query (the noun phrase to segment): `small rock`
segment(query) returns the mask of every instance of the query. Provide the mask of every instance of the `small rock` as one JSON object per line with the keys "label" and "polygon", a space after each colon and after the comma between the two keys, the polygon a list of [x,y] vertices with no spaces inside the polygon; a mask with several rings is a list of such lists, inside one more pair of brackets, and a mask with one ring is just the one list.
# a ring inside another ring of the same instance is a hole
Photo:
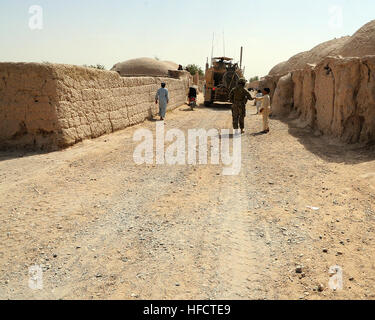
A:
{"label": "small rock", "polygon": [[328,249],[324,248],[323,251],[324,253],[328,253]]}
{"label": "small rock", "polygon": [[320,130],[316,130],[315,132],[314,130],[314,135],[315,137],[319,137],[322,136],[322,132]]}
{"label": "small rock", "polygon": [[314,211],[318,211],[321,209],[319,207],[309,206],[307,206],[307,208],[312,210]]}
{"label": "small rock", "polygon": [[302,274],[303,272],[303,266],[297,266],[295,271],[297,272],[295,273]]}
{"label": "small rock", "polygon": [[350,279],[349,277],[349,281],[354,281],[354,278],[352,276]]}
{"label": "small rock", "polygon": [[324,285],[320,284],[319,284],[317,288],[318,293],[319,292],[323,292],[324,290]]}

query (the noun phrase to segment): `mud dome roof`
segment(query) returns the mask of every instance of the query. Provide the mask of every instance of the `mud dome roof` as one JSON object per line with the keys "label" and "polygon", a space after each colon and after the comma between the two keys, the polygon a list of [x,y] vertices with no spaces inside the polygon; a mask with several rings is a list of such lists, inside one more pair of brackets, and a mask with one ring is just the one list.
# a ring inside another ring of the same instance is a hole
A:
{"label": "mud dome roof", "polygon": [[112,71],[116,71],[122,76],[153,76],[168,77],[168,70],[177,70],[178,66],[176,63],[168,61],[160,61],[155,59],[149,58],[138,58],[115,64],[111,70]]}
{"label": "mud dome roof", "polygon": [[375,19],[365,25],[361,28],[351,37],[349,39],[343,46],[340,50],[339,54],[345,57],[362,57],[368,55],[375,55]]}
{"label": "mud dome roof", "polygon": [[347,42],[350,37],[344,37],[337,39],[331,40],[320,44],[309,51],[302,52],[292,57],[287,61],[281,63],[277,65],[270,71],[269,75],[285,74],[293,70],[301,69],[305,68],[307,64],[315,64],[326,57],[331,56],[338,55],[339,49]]}
{"label": "mud dome roof", "polygon": [[316,64],[328,56],[357,57],[363,57],[367,55],[375,55],[375,19],[362,27],[352,36],[343,37],[322,43],[308,51],[300,53],[292,57],[288,60],[277,65],[270,71],[269,75],[285,74],[293,70],[305,68],[307,64]]}

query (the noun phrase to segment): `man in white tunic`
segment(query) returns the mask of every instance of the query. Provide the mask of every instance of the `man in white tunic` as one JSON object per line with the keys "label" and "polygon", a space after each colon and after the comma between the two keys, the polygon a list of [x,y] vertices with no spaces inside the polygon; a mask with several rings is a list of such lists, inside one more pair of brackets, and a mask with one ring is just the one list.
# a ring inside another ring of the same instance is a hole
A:
{"label": "man in white tunic", "polygon": [[[259,101],[256,101],[256,105],[257,113],[258,114],[260,113],[260,109],[262,105],[262,103],[259,99]],[[256,98],[260,98],[263,97],[262,91],[260,90],[258,90],[256,96]]]}
{"label": "man in white tunic", "polygon": [[270,90],[269,88],[265,88],[264,90],[263,88],[263,97],[256,98],[256,101],[261,101],[262,103],[262,105],[260,111],[263,117],[263,129],[262,133],[266,134],[270,132],[269,123],[269,117],[271,112],[270,97]]}
{"label": "man in white tunic", "polygon": [[168,89],[165,88],[167,84],[163,83],[161,85],[161,88],[157,91],[155,99],[155,101],[156,105],[159,101],[159,110],[160,120],[163,121],[165,117],[168,103],[169,103],[169,94]]}

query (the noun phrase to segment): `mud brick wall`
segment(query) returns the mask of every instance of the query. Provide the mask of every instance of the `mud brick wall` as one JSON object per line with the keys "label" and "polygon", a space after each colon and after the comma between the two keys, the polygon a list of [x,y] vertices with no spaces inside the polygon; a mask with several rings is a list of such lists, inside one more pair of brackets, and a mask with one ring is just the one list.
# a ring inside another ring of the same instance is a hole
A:
{"label": "mud brick wall", "polygon": [[375,56],[366,56],[362,58],[351,58],[329,57],[325,58],[314,67],[308,65],[305,69],[292,71],[289,75],[284,77],[276,76],[275,78],[278,82],[273,101],[273,109],[275,114],[283,115],[288,114],[295,114],[304,126],[308,126],[324,134],[336,137],[348,143],[355,143],[360,142],[365,143],[375,141]]}
{"label": "mud brick wall", "polygon": [[144,121],[151,116],[157,114],[158,108],[154,101],[155,94],[161,82],[166,82],[170,93],[170,103],[167,110],[173,109],[185,103],[189,83],[189,79],[180,79],[149,77],[122,78],[115,72],[105,71],[69,65],[26,63],[0,63],[0,148],[16,147],[38,149],[56,149],[69,146],[85,139],[95,138],[127,127]]}

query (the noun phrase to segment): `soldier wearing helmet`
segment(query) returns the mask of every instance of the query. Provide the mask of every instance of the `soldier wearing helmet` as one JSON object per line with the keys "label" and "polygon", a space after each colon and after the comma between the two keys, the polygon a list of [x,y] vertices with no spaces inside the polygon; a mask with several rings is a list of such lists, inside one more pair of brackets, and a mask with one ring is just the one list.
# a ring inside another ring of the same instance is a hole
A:
{"label": "soldier wearing helmet", "polygon": [[238,85],[230,91],[230,100],[232,103],[233,128],[236,130],[240,128],[242,133],[244,133],[244,126],[245,128],[244,120],[246,116],[246,104],[248,100],[254,100],[248,91],[245,89],[246,81],[243,77],[238,81]]}
{"label": "soldier wearing helmet", "polygon": [[246,84],[246,82],[245,78],[240,78],[238,82],[238,84],[243,86],[243,88]]}

